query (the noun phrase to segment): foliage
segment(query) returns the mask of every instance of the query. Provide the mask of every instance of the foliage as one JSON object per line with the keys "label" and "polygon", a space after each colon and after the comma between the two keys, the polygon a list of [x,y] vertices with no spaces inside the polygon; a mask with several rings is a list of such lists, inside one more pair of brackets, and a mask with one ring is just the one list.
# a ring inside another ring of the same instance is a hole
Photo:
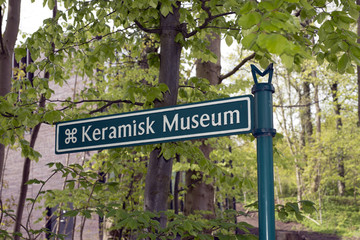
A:
{"label": "foliage", "polygon": [[[0,143],[21,149],[23,156],[36,160],[42,156],[29,146],[23,135],[39,123],[52,125],[57,122],[95,116],[153,108],[155,103],[162,100],[171,87],[159,82],[161,31],[160,20],[172,13],[179,7],[180,23],[175,41],[181,45],[182,50],[178,103],[187,103],[222,98],[242,92],[248,92],[252,82],[246,77],[217,86],[210,85],[208,80],[194,77],[191,68],[197,60],[216,62],[216,56],[208,50],[208,35],[213,32],[221,35],[229,46],[235,43],[241,44],[243,52],[255,52],[255,59],[262,67],[266,67],[270,61],[283,62],[278,65],[277,89],[286,89],[275,97],[281,135],[275,139],[275,162],[280,179],[277,187],[287,186],[289,190],[279,193],[281,197],[295,193],[294,187],[299,185],[291,174],[294,167],[300,167],[303,178],[302,189],[311,189],[314,176],[314,169],[319,169],[320,192],[328,194],[337,194],[336,182],[343,179],[336,173],[336,159],[340,154],[345,161],[346,169],[350,169],[344,177],[349,195],[359,193],[358,147],[353,139],[357,139],[356,118],[352,112],[355,94],[348,94],[354,89],[353,76],[355,66],[360,63],[360,49],[353,28],[359,15],[359,8],[354,1],[302,1],[292,0],[260,1],[170,1],[166,0],[134,1],[109,1],[43,0],[44,6],[53,9],[57,1],[60,5],[55,19],[45,19],[44,25],[15,50],[16,60],[22,59],[29,48],[35,63],[16,69],[11,93],[0,99]],[[174,237],[178,234],[203,239],[208,237],[205,231],[211,231],[221,239],[233,239],[232,231],[237,228],[245,230],[246,224],[233,224],[234,213],[211,220],[202,219],[199,214],[187,217],[166,212],[169,221],[166,229],[160,229],[157,219],[159,214],[142,211],[146,169],[149,153],[158,146],[166,160],[180,156],[173,168],[174,172],[201,169],[218,188],[217,198],[220,203],[229,198],[243,199],[246,194],[254,199],[256,194],[256,165],[253,138],[249,136],[211,139],[203,141],[213,147],[208,160],[199,149],[199,144],[190,141],[107,150],[95,154],[86,163],[66,166],[60,163],[49,163],[54,173],[60,173],[65,182],[65,189],[41,191],[36,199],[27,199],[32,203],[44,201],[45,205],[51,207],[58,205],[67,210],[64,216],[89,218],[94,214],[112,219],[115,229],[123,229],[124,234],[134,234],[141,229],[151,229],[138,237],[161,238]],[[311,144],[301,145],[301,127],[295,119],[300,118],[302,110],[287,106],[298,105],[296,97],[302,95],[302,83],[310,83],[321,90],[322,127],[326,129],[319,138],[313,133]],[[312,214],[314,207],[310,201],[301,201],[276,205],[280,219],[291,213],[301,220],[301,210]],[[71,76],[78,78],[82,85],[65,99],[54,99],[53,83],[60,86],[67,85]],[[338,97],[343,109],[341,118],[347,118],[340,130],[335,126],[339,117],[333,111],[332,90],[328,87],[336,82],[340,83]],[[36,77],[31,81],[25,77],[25,72],[49,72],[49,78]],[[47,180],[32,179],[27,183],[45,185]],[[40,96],[46,97],[46,107],[38,107]],[[314,56],[318,64],[325,63],[326,69],[307,60]],[[36,235],[45,229],[39,229],[27,235]],[[314,195],[310,190],[304,193],[313,199]],[[73,209],[66,209],[69,201],[73,203]],[[309,77],[315,70],[318,77]],[[331,73],[327,69],[335,70],[341,74]],[[188,187],[183,185],[183,192]]]}
{"label": "foliage", "polygon": [[[109,212],[108,216],[114,217],[114,229],[124,229],[124,234],[135,235],[139,239],[147,238],[154,239],[164,239],[175,238],[176,236],[189,237],[193,239],[213,239],[213,235],[217,236],[220,239],[256,239],[253,235],[247,234],[237,237],[231,233],[238,229],[248,233],[247,227],[251,226],[249,224],[243,223],[234,224],[232,220],[237,214],[236,212],[230,211],[225,212],[223,218],[208,220],[203,218],[201,214],[186,217],[182,215],[177,215],[170,211],[166,212],[168,220],[168,224],[166,228],[162,229],[159,226],[159,222],[155,220],[160,214],[150,212],[136,211],[131,213],[123,211],[113,211]],[[141,229],[147,229],[144,231]]]}

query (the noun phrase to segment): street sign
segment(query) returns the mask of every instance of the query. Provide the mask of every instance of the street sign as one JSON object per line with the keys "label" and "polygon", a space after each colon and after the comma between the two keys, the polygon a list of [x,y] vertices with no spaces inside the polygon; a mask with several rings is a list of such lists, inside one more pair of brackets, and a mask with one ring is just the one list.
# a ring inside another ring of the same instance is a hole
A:
{"label": "street sign", "polygon": [[218,100],[173,106],[169,107],[152,109],[99,117],[63,122],[56,124],[55,145],[55,150],[56,154],[95,150],[140,145],[195,139],[238,134],[251,132],[253,128],[253,96],[250,95],[241,96]]}

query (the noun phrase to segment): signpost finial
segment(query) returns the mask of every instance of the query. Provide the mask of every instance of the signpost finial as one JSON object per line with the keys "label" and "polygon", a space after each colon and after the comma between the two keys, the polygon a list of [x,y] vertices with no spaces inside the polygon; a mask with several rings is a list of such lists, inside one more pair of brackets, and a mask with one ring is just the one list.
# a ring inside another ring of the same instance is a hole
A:
{"label": "signpost finial", "polygon": [[270,85],[272,81],[273,71],[273,63],[271,63],[265,70],[264,72],[261,72],[255,65],[251,64],[251,68],[252,74],[255,84],[258,84],[257,78],[256,74],[258,74],[263,77],[264,76],[267,74],[269,74],[268,82]]}

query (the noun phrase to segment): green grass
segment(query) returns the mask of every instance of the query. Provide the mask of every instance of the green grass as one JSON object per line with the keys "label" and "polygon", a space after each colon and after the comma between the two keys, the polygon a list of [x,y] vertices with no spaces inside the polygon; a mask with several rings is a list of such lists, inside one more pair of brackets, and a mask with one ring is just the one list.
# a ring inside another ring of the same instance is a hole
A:
{"label": "green grass", "polygon": [[[344,238],[342,239],[349,239],[349,237],[360,237],[360,198],[356,203],[353,197],[341,197],[325,196],[323,200],[322,207],[322,223],[318,225],[312,221],[305,218],[301,223],[311,230],[318,232],[335,234]],[[319,216],[319,212],[316,212],[309,216],[320,223]],[[290,217],[289,220],[297,220],[293,217]],[[286,201],[292,201],[293,199],[289,200]]]}

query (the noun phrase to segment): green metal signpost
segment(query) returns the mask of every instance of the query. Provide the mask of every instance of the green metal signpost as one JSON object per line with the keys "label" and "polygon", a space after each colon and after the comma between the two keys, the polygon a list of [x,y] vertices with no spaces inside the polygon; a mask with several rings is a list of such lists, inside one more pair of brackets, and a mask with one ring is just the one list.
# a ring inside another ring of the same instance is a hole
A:
{"label": "green metal signpost", "polygon": [[[275,136],[276,132],[273,126],[273,110],[272,95],[274,91],[273,85],[271,84],[273,72],[273,66],[271,63],[268,68],[263,72],[259,71],[254,65],[251,65],[251,69],[255,84],[252,89],[252,93],[254,94],[254,118],[255,116],[253,134],[257,139],[257,154],[258,188],[259,228],[259,236],[260,240],[275,240],[274,191],[273,162],[273,142],[272,138]],[[256,75],[264,76],[269,73],[268,83],[258,83]]]}
{"label": "green metal signpost", "polygon": [[[55,153],[59,154],[139,145],[187,140],[248,133],[252,132],[257,141],[258,190],[259,222],[259,228],[260,240],[275,240],[274,193],[273,168],[273,138],[276,132],[273,128],[272,95],[274,88],[272,84],[273,65],[271,64],[263,73],[252,64],[251,69],[255,84],[252,89],[253,96],[249,95],[196,103],[118,114],[58,123],[56,127],[55,142]],[[258,83],[256,75],[264,76],[269,73],[268,83]]]}

